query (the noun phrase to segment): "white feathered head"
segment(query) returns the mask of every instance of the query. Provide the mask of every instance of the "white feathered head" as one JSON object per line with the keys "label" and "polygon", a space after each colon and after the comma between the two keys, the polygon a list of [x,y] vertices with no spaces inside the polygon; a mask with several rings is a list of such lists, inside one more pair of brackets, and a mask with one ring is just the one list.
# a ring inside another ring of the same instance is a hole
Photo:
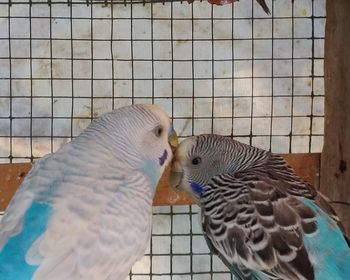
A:
{"label": "white feathered head", "polygon": [[101,153],[107,153],[112,161],[116,160],[129,168],[140,170],[145,172],[152,176],[156,173],[162,172],[172,158],[172,149],[169,143],[176,145],[177,138],[171,122],[167,114],[159,107],[155,105],[145,104],[140,104],[122,107],[101,116],[92,122],[89,127],[78,136],[75,142],[81,144],[86,142],[88,149],[95,149]]}

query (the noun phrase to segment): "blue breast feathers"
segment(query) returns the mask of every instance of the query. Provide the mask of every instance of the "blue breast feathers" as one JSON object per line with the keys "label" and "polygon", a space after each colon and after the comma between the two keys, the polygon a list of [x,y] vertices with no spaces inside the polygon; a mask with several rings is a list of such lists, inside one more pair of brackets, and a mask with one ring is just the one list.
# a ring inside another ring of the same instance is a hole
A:
{"label": "blue breast feathers", "polygon": [[334,220],[311,200],[305,198],[301,198],[302,202],[308,206],[317,213],[317,232],[314,234],[304,236],[304,242],[314,267],[316,280],[323,280],[350,279],[350,250],[342,232],[341,231]]}
{"label": "blue breast feathers", "polygon": [[47,224],[52,212],[51,206],[45,203],[33,202],[32,204],[25,214],[23,221],[23,230],[18,234],[9,238],[9,239],[0,252],[0,275],[2,280],[22,280],[31,279],[37,267],[28,264],[25,259],[26,254],[33,243],[40,235],[46,231]]}

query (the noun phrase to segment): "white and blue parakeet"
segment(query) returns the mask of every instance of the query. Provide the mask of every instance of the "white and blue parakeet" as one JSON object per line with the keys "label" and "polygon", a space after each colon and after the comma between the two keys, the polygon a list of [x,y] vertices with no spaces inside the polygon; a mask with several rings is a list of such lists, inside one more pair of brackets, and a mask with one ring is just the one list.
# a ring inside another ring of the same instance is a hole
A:
{"label": "white and blue parakeet", "polygon": [[169,141],[176,143],[176,136],[169,118],[160,108],[154,105],[133,105],[120,108],[105,114],[92,122],[80,135],[53,154],[44,157],[36,163],[14,196],[0,223],[0,280],[23,280],[27,279],[62,280],[94,279],[99,280],[122,280],[126,278],[132,265],[143,256],[149,243],[151,231],[152,203],[156,187],[165,167],[172,158],[172,148]]}
{"label": "white and blue parakeet", "polygon": [[349,241],[345,236],[339,220],[326,198],[309,184],[298,177],[281,156],[269,152],[219,135],[201,135],[186,139],[179,146],[173,158],[170,180],[173,187],[183,189],[194,197],[200,205],[202,229],[209,247],[213,253],[218,255],[238,279],[292,279],[341,280],[350,279],[350,254]]}

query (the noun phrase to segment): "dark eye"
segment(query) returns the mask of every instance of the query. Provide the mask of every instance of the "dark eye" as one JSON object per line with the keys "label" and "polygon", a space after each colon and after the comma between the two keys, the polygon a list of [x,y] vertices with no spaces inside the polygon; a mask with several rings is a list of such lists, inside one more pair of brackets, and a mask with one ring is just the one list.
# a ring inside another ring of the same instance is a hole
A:
{"label": "dark eye", "polygon": [[162,135],[163,131],[163,127],[161,126],[157,126],[154,131],[155,135],[158,137],[160,137]]}
{"label": "dark eye", "polygon": [[201,158],[200,157],[196,157],[192,159],[192,163],[193,165],[197,165],[201,163]]}

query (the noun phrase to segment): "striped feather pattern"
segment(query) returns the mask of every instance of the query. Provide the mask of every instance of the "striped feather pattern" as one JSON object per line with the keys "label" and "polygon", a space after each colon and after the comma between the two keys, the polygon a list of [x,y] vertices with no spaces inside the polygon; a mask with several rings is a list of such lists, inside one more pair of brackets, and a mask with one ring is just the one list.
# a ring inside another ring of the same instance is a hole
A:
{"label": "striped feather pattern", "polygon": [[205,233],[214,247],[224,254],[229,263],[239,263],[245,266],[262,270],[278,277],[283,275],[284,279],[313,279],[314,275],[311,263],[303,243],[303,224],[308,225],[309,234],[316,231],[315,218],[313,211],[306,207],[296,198],[288,194],[279,184],[266,176],[258,175],[251,171],[247,172],[242,171],[235,174],[224,174],[216,176],[208,186],[202,199],[203,206],[202,215],[202,225]]}
{"label": "striped feather pattern", "polygon": [[[281,156],[239,142],[219,135],[200,135],[185,140],[176,151],[174,164],[178,170],[181,165],[183,172],[182,180],[178,186],[189,192],[194,191],[188,186],[190,181],[201,185],[203,190],[200,196],[196,196],[202,210],[202,227],[209,247],[213,253],[217,254],[239,279],[316,279],[315,260],[310,258],[308,248],[305,243],[305,236],[315,236],[319,233],[317,213],[302,200],[305,199],[318,206],[342,229],[343,228],[336,214],[324,196],[316,191],[310,184],[301,180],[287,164]],[[341,240],[350,259],[350,251],[342,235]],[[200,164],[192,164],[193,158],[200,158]],[[336,274],[334,279],[340,279]]]}

